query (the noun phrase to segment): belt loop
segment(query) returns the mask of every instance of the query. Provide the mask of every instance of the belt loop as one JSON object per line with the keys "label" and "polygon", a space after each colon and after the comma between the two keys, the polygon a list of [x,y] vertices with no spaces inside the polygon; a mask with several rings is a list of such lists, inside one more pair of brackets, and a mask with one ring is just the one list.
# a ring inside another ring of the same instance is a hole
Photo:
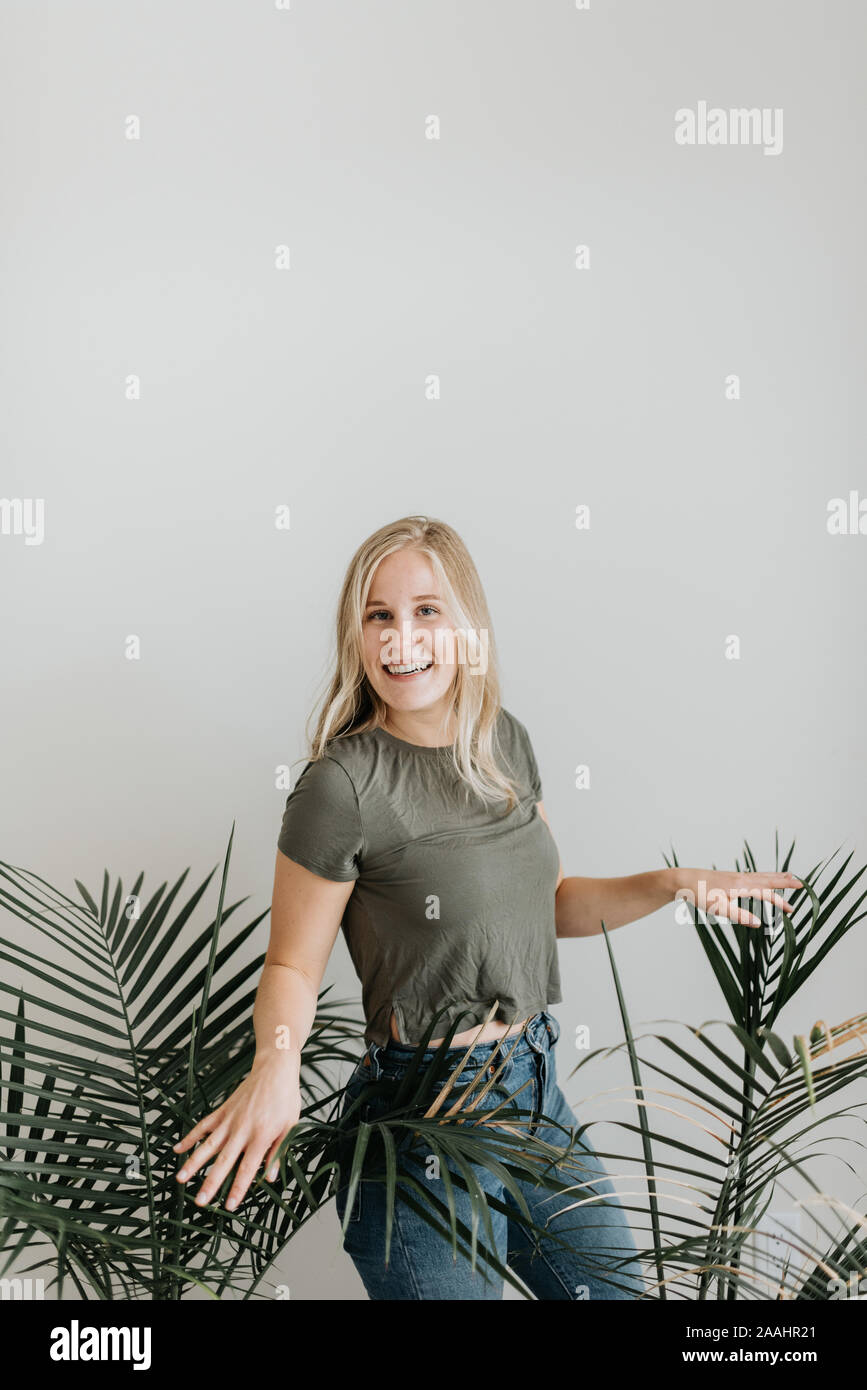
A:
{"label": "belt loop", "polygon": [[544,1045],[543,1041],[536,1036],[544,1020],[544,1014],[538,1014],[532,1020],[528,1027],[525,1035],[530,1046],[534,1052],[538,1054],[542,1052]]}

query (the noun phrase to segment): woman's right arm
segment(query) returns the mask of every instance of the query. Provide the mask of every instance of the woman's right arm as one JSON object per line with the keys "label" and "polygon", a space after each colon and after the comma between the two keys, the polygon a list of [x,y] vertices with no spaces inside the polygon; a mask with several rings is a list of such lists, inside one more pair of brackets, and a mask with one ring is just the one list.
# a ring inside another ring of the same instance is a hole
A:
{"label": "woman's right arm", "polygon": [[314,1021],[319,989],[355,881],[337,882],[319,877],[278,851],[272,900],[270,940],[253,1010],[256,1050],[251,1072],[221,1107],[205,1116],[174,1148],[180,1154],[202,1141],[176,1174],[179,1181],[186,1182],[206,1163],[212,1164],[195,1199],[200,1206],[209,1203],[239,1158],[243,1155],[225,1204],[232,1210],[243,1197],[264,1159],[268,1179],[278,1176],[273,1161],[282,1140],[300,1116],[300,1054]]}

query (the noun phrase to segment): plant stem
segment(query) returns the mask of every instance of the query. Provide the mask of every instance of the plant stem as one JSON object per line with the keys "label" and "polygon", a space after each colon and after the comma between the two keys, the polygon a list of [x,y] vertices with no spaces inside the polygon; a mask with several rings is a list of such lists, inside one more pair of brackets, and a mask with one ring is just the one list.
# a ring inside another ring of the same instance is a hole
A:
{"label": "plant stem", "polygon": [[631,1070],[638,1103],[638,1114],[647,1180],[656,1269],[661,1301],[666,1301],[665,1277],[655,1173],[653,1162],[649,1123],[647,1117],[639,1065],[629,1018],[610,942],[609,934],[602,920],[601,925],[605,938],[629,1053]]}

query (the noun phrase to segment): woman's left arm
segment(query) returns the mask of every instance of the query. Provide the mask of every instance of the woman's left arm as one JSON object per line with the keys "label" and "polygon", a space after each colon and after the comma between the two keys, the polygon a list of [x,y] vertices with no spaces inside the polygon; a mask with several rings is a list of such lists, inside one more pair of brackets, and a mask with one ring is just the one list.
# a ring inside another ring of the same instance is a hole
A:
{"label": "woman's left arm", "polygon": [[[751,898],[771,903],[782,911],[791,912],[793,907],[781,896],[782,892],[799,887],[802,881],[790,873],[743,873],[676,867],[609,879],[565,877],[561,862],[556,886],[555,909],[556,935],[562,938],[601,935],[603,919],[607,930],[630,923],[681,897],[704,911],[740,924],[762,926],[761,919],[739,905],[739,898]],[[548,825],[543,804],[538,802],[538,810]]]}

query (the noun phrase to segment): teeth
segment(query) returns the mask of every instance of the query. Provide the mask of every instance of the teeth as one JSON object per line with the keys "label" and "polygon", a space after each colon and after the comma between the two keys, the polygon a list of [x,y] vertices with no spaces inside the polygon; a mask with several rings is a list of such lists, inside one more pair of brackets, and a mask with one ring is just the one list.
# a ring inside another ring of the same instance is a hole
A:
{"label": "teeth", "polygon": [[428,669],[431,663],[419,663],[407,665],[387,665],[386,668],[391,674],[407,674]]}

